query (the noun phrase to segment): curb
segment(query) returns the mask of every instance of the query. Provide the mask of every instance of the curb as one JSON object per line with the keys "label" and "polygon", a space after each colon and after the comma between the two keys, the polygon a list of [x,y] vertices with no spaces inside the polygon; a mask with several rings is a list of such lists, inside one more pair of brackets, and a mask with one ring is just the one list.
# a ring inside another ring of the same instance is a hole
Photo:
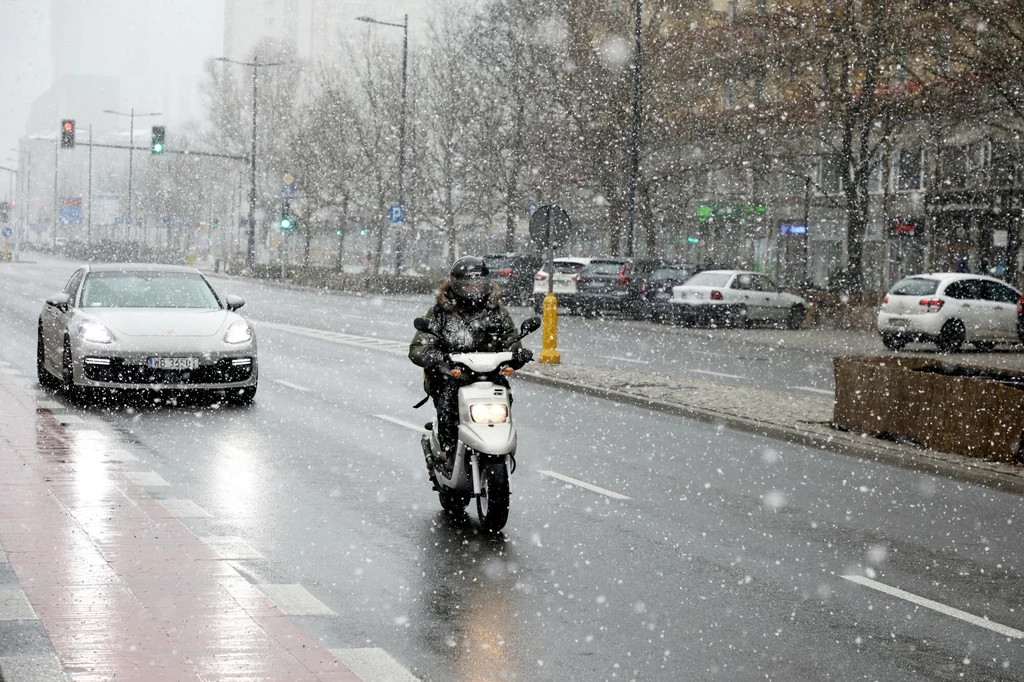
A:
{"label": "curb", "polygon": [[783,425],[714,412],[706,409],[670,403],[639,395],[543,375],[535,371],[521,370],[517,376],[534,383],[575,392],[704,422],[722,424],[735,430],[820,449],[835,453],[881,463],[912,471],[929,474],[961,482],[975,484],[1010,494],[1024,496],[1024,470],[1019,474],[1011,468],[1004,472],[978,465],[1001,466],[981,460],[976,464],[966,458],[917,447],[886,443],[870,437],[837,430],[830,434],[820,434]]}

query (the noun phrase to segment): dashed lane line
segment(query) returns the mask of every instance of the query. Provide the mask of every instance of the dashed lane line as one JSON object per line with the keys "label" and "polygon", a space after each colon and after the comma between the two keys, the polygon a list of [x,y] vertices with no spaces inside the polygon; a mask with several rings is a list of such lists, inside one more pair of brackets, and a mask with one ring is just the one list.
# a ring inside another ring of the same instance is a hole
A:
{"label": "dashed lane line", "polygon": [[201,536],[200,540],[211,547],[222,559],[229,560],[262,559],[263,555],[248,544],[244,539],[234,536]]}
{"label": "dashed lane line", "polygon": [[157,473],[153,471],[142,471],[138,472],[125,472],[127,477],[137,484],[143,487],[155,487],[170,486],[170,483]]}
{"label": "dashed lane line", "polygon": [[292,389],[297,390],[301,392],[309,392],[310,389],[284,380],[278,379],[272,379],[273,382]]}
{"label": "dashed lane line", "polygon": [[741,379],[746,379],[746,377],[738,375],[723,373],[716,372],[712,371],[695,369],[685,369],[685,371],[713,376],[722,378]]}
{"label": "dashed lane line", "polygon": [[375,417],[395,424],[420,433],[426,432],[426,429],[421,426],[418,426],[409,422],[386,415],[382,414],[376,414]]}
{"label": "dashed lane line", "polygon": [[160,499],[156,501],[163,506],[170,514],[176,518],[209,518],[211,515],[191,500],[169,499]]}
{"label": "dashed lane line", "polygon": [[253,324],[318,339],[356,347],[373,349],[403,355],[408,352],[408,341],[400,341],[342,333],[287,324],[250,320]]}
{"label": "dashed lane line", "polygon": [[650,362],[636,359],[626,358],[613,356],[609,356],[599,355],[600,358],[618,361],[637,364],[650,364]]}
{"label": "dashed lane line", "polygon": [[989,620],[946,605],[876,581],[862,576],[854,575],[843,575],[844,579],[907,601],[992,631],[1010,638],[1024,639],[1024,632]]}
{"label": "dashed lane line", "polygon": [[630,500],[632,498],[580,480],[556,472],[545,470],[538,470],[539,474],[562,481],[571,485],[579,487],[619,500]]}
{"label": "dashed lane line", "polygon": [[786,386],[787,390],[797,390],[809,392],[812,392],[829,396],[833,396],[834,392],[830,390],[814,388],[815,387],[793,386]]}
{"label": "dashed lane line", "polygon": [[384,650],[379,648],[333,648],[328,651],[359,677],[364,682],[418,682],[419,678],[415,677]]}

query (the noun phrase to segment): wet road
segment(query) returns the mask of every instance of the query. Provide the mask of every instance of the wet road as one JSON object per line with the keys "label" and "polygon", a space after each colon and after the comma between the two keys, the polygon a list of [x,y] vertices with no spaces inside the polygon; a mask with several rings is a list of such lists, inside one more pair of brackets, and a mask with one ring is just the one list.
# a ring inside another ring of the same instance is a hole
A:
{"label": "wet road", "polygon": [[[410,408],[421,396],[418,373],[399,355],[308,337],[288,325],[394,339],[412,336],[405,320],[423,307],[424,298],[370,299],[309,293],[217,280],[220,291],[247,296],[246,312],[256,322],[261,344],[261,386],[255,407],[216,410],[201,404],[164,409],[91,410],[139,460],[138,470],[155,472],[169,484],[148,488],[155,497],[191,501],[209,516],[182,519],[197,535],[239,538],[246,544],[231,563],[254,583],[299,583],[336,615],[295,615],[294,620],[329,648],[381,647],[418,677],[431,680],[932,679],[1024,679],[1024,618],[1020,606],[1024,552],[1020,498],[529,384],[516,384],[516,419],[521,443],[509,524],[501,537],[482,536],[474,521],[444,518],[426,480],[415,430],[430,414]],[[69,268],[0,267],[0,359],[28,373],[33,370],[35,320],[42,297],[62,285]],[[542,470],[584,481],[631,499],[618,499],[553,478]],[[1015,629],[997,632],[964,619],[969,613]],[[960,611],[942,613],[910,599],[917,596]]]}

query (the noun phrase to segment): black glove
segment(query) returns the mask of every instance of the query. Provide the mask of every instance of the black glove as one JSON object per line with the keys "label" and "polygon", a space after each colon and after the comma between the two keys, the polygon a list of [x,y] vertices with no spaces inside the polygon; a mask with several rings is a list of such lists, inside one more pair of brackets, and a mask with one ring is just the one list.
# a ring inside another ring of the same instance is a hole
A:
{"label": "black glove", "polygon": [[424,366],[430,368],[445,362],[447,356],[441,349],[434,347],[429,347],[423,350],[422,357],[424,361]]}
{"label": "black glove", "polygon": [[519,369],[529,362],[533,360],[533,354],[530,349],[521,347],[516,349],[513,351],[512,364],[515,369]]}

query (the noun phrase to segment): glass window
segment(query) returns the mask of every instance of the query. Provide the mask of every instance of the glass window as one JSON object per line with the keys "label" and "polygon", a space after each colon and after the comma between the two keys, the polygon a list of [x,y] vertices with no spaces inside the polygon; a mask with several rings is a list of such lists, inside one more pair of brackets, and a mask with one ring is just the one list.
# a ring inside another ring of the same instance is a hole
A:
{"label": "glass window", "polygon": [[896,190],[916,190],[922,188],[922,151],[918,149],[903,149],[897,153]]}
{"label": "glass window", "polygon": [[704,272],[696,275],[685,283],[688,286],[703,286],[724,287],[728,284],[731,274],[727,273]]}
{"label": "glass window", "polygon": [[758,291],[768,292],[772,292],[776,291],[776,288],[769,278],[763,275],[756,275],[752,277],[754,289]]}
{"label": "glass window", "polygon": [[945,296],[960,300],[980,300],[982,296],[981,280],[969,279],[953,281],[947,285],[944,292]]}
{"label": "glass window", "polygon": [[208,284],[200,275],[191,273],[143,272],[93,272],[86,280],[82,295],[82,307],[153,308],[194,308],[211,309],[220,307],[219,299]]}
{"label": "glass window", "polygon": [[685,281],[689,276],[690,271],[678,268],[658,268],[651,273],[650,280],[674,280]]}
{"label": "glass window", "polygon": [[938,286],[938,280],[926,278],[915,277],[905,279],[898,282],[894,285],[890,291],[891,294],[905,296],[921,296],[934,294]]}
{"label": "glass window", "polygon": [[743,291],[755,290],[754,279],[750,274],[742,273],[736,276],[733,281],[730,288],[738,290],[745,290]]}
{"label": "glass window", "polygon": [[585,266],[583,263],[561,262],[554,262],[554,268],[555,272],[561,274],[570,274],[570,275],[579,273]]}
{"label": "glass window", "polygon": [[589,275],[619,275],[625,264],[621,262],[595,262],[586,267],[584,274]]}
{"label": "glass window", "polygon": [[64,289],[64,291],[70,298],[70,305],[74,307],[77,292],[84,276],[84,270],[77,270],[69,280]]}
{"label": "glass window", "polygon": [[1002,303],[1016,304],[1020,298],[1020,295],[1010,287],[1001,283],[987,280],[982,280],[982,296],[986,300]]}

